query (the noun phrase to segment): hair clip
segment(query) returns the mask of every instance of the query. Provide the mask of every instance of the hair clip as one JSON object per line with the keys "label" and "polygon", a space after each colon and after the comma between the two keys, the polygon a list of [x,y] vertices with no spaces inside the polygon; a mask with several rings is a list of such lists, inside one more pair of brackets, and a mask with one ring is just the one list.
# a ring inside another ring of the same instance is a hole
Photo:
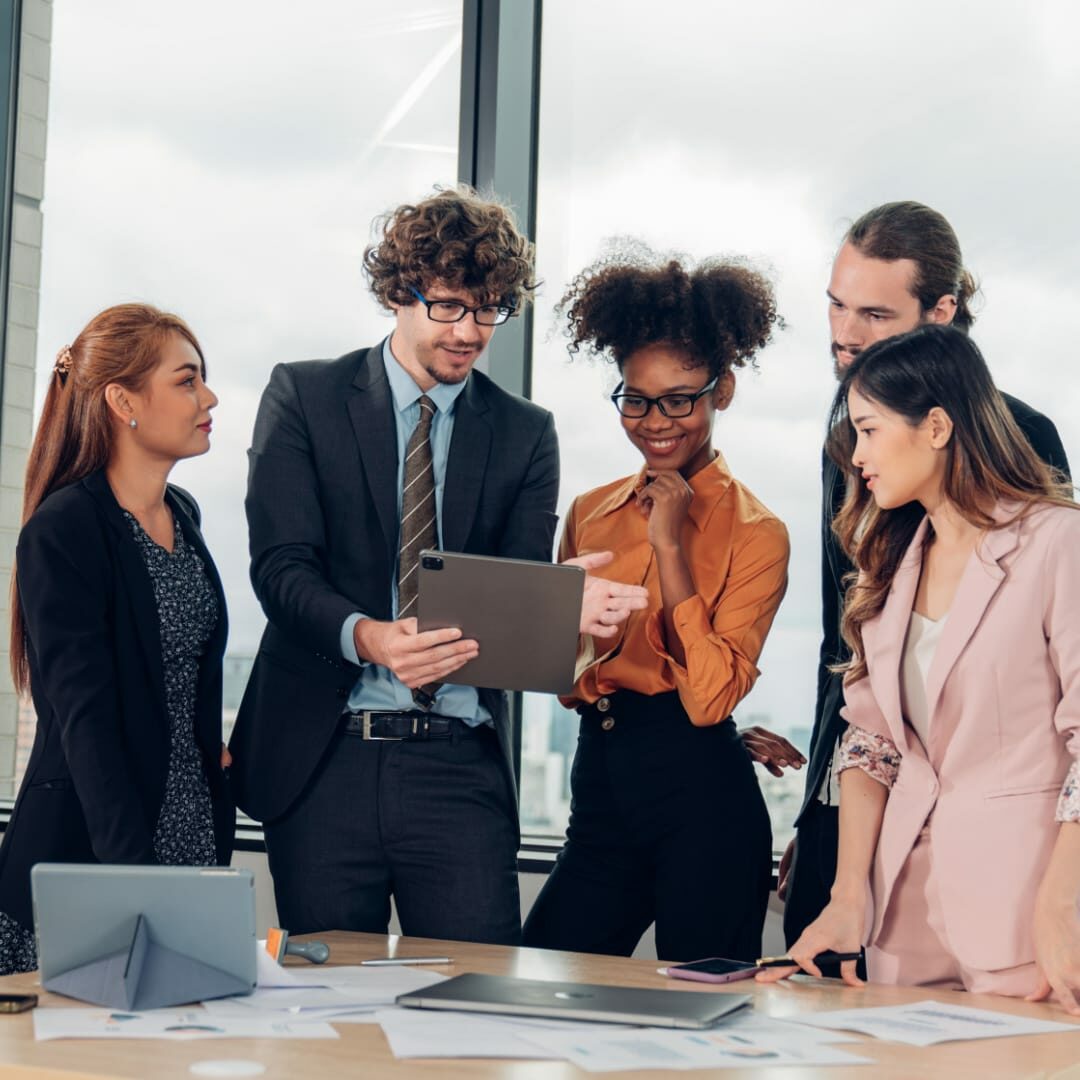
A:
{"label": "hair clip", "polygon": [[73,358],[70,346],[66,345],[61,348],[57,354],[54,366],[54,371],[64,380],[72,368],[73,362]]}

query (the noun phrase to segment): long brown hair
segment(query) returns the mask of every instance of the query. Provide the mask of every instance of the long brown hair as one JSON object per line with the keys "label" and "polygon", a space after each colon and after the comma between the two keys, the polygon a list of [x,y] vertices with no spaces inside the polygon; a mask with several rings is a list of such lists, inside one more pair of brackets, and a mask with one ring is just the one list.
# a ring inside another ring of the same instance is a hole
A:
{"label": "long brown hair", "polygon": [[[183,319],[148,305],[132,303],[113,306],[94,316],[72,343],[59,351],[27,463],[22,514],[23,525],[50,494],[87,476],[108,464],[113,444],[115,423],[105,397],[105,387],[115,382],[131,392],[139,392],[160,361],[161,351],[170,334],[181,334],[197,352],[206,374],[201,346]],[[19,600],[17,577],[12,569],[10,658],[13,679],[18,692],[25,692],[29,686],[24,624]]]}
{"label": "long brown hair", "polygon": [[856,438],[846,407],[850,389],[899,415],[915,428],[935,406],[942,408],[954,426],[945,450],[944,495],[967,522],[987,530],[1004,525],[989,513],[999,499],[1020,503],[1015,521],[1039,503],[1076,506],[1066,479],[1038,457],[995,386],[979,349],[961,330],[950,326],[928,325],[875,344],[859,355],[843,375],[830,414],[828,450],[837,467],[849,474],[847,498],[832,527],[860,575],[847,591],[840,631],[851,651],[851,661],[840,667],[849,683],[868,673],[862,638],[862,626],[882,610],[896,571],[926,512],[917,501],[893,509],[879,509],[852,459]]}

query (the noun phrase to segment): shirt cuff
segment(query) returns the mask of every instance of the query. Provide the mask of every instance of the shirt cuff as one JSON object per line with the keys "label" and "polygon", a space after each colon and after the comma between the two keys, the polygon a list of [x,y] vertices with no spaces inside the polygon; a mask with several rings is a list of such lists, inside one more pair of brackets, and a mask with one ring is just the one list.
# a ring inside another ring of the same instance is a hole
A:
{"label": "shirt cuff", "polygon": [[347,661],[360,667],[363,663],[356,650],[354,632],[356,624],[362,619],[368,617],[360,613],[353,613],[346,618],[342,626],[340,634],[340,650],[343,658]]}
{"label": "shirt cuff", "polygon": [[[674,628],[687,655],[695,642],[708,637],[713,632],[704,603],[700,595],[694,594],[679,603],[672,611]],[[651,613],[646,621],[645,628],[647,641],[655,653],[681,675],[687,675],[687,669],[672,657],[666,635],[663,612],[662,608]]]}
{"label": "shirt cuff", "polygon": [[885,737],[854,726],[850,725],[841,740],[838,753],[837,772],[852,768],[858,768],[890,790],[896,780],[901,760],[901,755],[892,741]]}
{"label": "shirt cuff", "polygon": [[1055,817],[1056,822],[1075,822],[1080,821],[1080,762],[1074,762],[1066,777],[1058,800]]}

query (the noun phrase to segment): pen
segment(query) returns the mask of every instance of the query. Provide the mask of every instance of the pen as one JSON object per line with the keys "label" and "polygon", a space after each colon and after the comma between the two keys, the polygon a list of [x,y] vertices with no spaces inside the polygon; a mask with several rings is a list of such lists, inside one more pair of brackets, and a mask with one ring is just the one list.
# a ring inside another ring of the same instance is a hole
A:
{"label": "pen", "polygon": [[[814,956],[814,963],[819,964],[858,960],[862,958],[863,954],[862,950],[855,952],[835,952],[830,949]],[[763,968],[792,966],[797,967],[797,963],[789,957],[764,957],[757,960],[757,966]]]}
{"label": "pen", "polygon": [[422,957],[390,957],[367,959],[360,962],[362,966],[389,966],[431,964],[447,964],[452,963],[451,958],[444,956],[424,956]]}

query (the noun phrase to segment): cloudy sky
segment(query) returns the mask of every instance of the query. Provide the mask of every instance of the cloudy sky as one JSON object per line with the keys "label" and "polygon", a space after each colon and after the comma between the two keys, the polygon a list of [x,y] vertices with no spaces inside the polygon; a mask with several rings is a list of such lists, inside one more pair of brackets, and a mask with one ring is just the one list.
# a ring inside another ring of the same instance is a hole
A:
{"label": "cloudy sky", "polygon": [[[1075,465],[1080,465],[1080,388],[1069,327],[1080,264],[1080,219],[1074,195],[1080,160],[1077,9],[1063,0],[911,0],[900,7],[845,0],[767,0],[752,6],[738,0],[544,0],[538,254],[544,288],[538,306],[534,397],[555,411],[563,445],[563,506],[574,494],[638,467],[604,396],[614,380],[602,366],[568,362],[550,311],[569,277],[596,255],[605,237],[624,233],[696,255],[740,252],[772,271],[788,328],[741,379],[736,402],[717,427],[717,440],[737,475],[788,523],[793,542],[790,590],[761,664],[766,674],[747,706],[784,727],[810,724],[816,641],[818,454],[831,381],[824,298],[831,257],[848,220],[881,201],[915,197],[946,213],[986,294],[975,334],[1002,386],[1054,417]],[[248,585],[243,500],[247,447],[258,397],[275,362],[341,353],[378,340],[391,326],[365,292],[359,260],[374,215],[456,177],[460,8],[431,0],[186,1],[56,0],[54,21],[39,362],[42,380],[56,352],[100,307],[141,298],[184,314],[205,344],[211,384],[221,398],[211,453],[176,470],[203,503],[206,531],[229,591],[233,652],[253,651],[262,621]]]}

